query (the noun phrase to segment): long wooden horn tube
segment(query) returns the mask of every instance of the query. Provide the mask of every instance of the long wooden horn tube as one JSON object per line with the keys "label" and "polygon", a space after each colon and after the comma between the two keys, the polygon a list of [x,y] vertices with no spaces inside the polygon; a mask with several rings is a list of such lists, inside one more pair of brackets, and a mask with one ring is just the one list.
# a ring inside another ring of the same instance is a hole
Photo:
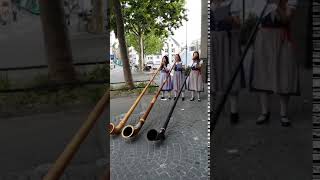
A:
{"label": "long wooden horn tube", "polygon": [[171,68],[167,76],[165,81],[163,82],[155,95],[151,101],[146,111],[135,126],[129,125],[125,126],[122,131],[122,133],[121,133],[123,138],[129,138],[133,137],[137,134],[138,134],[148,116],[152,109],[163,87],[166,83],[169,78],[170,74],[176,63],[174,63],[174,64]]}
{"label": "long wooden horn tube", "polygon": [[80,146],[85,139],[88,135],[91,129],[94,127],[95,123],[108,105],[109,105],[109,101],[110,97],[109,94],[109,90],[107,90],[103,96],[99,101],[94,108],[90,113],[87,119],[78,130],[64,150],[49,170],[43,179],[44,180],[58,180],[64,172],[70,162],[78,150]]}
{"label": "long wooden horn tube", "polygon": [[[147,138],[149,141],[153,141],[164,140],[165,138],[165,132],[169,122],[171,118],[177,103],[185,85],[190,74],[192,70],[190,69],[189,73],[188,74],[185,78],[182,87],[180,89],[178,94],[172,106],[171,107],[170,111],[165,122],[162,127],[159,131],[159,133],[157,130],[153,129],[149,130],[147,134]],[[193,66],[192,64],[191,68]]]}
{"label": "long wooden horn tube", "polygon": [[157,69],[157,70],[155,74],[152,77],[148,83],[144,88],[143,90],[137,98],[133,104],[125,115],[123,119],[121,120],[117,126],[116,126],[112,123],[109,124],[109,130],[110,134],[115,135],[117,135],[121,133],[121,131],[127,122],[132,113],[140,101],[142,97],[145,93],[148,88],[153,81],[160,70],[161,66]]}

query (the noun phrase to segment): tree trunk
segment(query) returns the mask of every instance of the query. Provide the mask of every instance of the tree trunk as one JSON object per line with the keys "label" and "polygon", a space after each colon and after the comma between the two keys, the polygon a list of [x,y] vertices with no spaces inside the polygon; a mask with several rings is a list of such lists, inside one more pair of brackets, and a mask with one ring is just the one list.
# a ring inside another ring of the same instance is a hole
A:
{"label": "tree trunk", "polygon": [[46,52],[48,64],[49,79],[55,82],[69,82],[75,80],[76,76],[75,74],[75,70],[72,63],[72,54],[70,42],[68,33],[67,28],[65,24],[64,18],[64,13],[62,3],[63,2],[59,0],[55,1],[49,0],[39,0],[40,14],[44,38],[44,42],[46,47]]}
{"label": "tree trunk", "polygon": [[142,33],[139,37],[139,44],[140,48],[139,57],[139,67],[140,71],[142,71],[144,66],[144,48],[143,39],[143,35]]}
{"label": "tree trunk", "polygon": [[98,33],[103,33],[104,31],[104,11],[103,0],[93,0],[93,12],[92,27],[93,32]]}
{"label": "tree trunk", "polygon": [[127,47],[125,39],[124,29],[123,16],[122,16],[120,0],[113,0],[113,7],[115,14],[117,30],[117,36],[119,41],[120,51],[120,55],[123,63],[123,67],[124,77],[126,83],[130,89],[133,89],[134,87],[132,76],[130,68],[127,50]]}

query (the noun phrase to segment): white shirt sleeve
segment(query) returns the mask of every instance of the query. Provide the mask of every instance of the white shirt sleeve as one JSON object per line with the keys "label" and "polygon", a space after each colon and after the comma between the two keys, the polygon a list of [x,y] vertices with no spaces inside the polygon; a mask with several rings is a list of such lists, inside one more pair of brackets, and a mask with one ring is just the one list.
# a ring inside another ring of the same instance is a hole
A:
{"label": "white shirt sleeve", "polygon": [[234,16],[240,16],[242,7],[242,1],[240,0],[232,0],[231,3],[230,12],[231,10],[231,15]]}

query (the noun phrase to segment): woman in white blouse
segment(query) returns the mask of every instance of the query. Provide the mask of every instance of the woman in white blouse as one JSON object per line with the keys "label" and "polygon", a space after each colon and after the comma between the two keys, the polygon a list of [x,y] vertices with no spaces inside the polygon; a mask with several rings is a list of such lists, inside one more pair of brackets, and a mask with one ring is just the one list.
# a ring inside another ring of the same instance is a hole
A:
{"label": "woman in white blouse", "polygon": [[261,113],[256,122],[258,124],[262,124],[268,121],[270,117],[269,104],[269,94],[274,93],[280,95],[280,113],[281,117],[280,121],[282,126],[290,126],[290,121],[288,117],[288,109],[289,97],[292,95],[300,95],[299,78],[299,68],[296,60],[294,56],[294,45],[291,36],[290,23],[296,7],[297,1],[280,0],[269,4],[266,12],[262,21],[261,26],[257,33],[256,39],[254,44],[252,72],[251,79],[251,89],[258,92],[261,106]]}
{"label": "woman in white blouse", "polygon": [[[240,0],[213,0],[211,6],[211,30],[212,38],[211,42],[212,52],[212,62],[214,67],[214,71],[211,75],[211,79],[217,80],[214,84],[214,88],[218,94],[223,94],[226,92],[227,86],[232,77],[231,77],[240,61],[240,53],[241,53],[239,40],[240,34],[240,14],[242,5]],[[239,121],[238,108],[238,95],[240,90],[245,87],[244,76],[244,72],[242,67],[241,70],[238,74],[232,88],[230,95],[230,119],[231,123],[235,123]]]}

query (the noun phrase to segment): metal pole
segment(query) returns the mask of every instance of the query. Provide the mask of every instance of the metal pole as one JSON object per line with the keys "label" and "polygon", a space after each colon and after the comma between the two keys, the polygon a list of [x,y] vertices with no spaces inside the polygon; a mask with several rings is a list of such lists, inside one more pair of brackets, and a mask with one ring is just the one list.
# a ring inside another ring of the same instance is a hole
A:
{"label": "metal pole", "polygon": [[187,19],[186,22],[186,67],[188,64],[187,55],[188,51],[187,40]]}

